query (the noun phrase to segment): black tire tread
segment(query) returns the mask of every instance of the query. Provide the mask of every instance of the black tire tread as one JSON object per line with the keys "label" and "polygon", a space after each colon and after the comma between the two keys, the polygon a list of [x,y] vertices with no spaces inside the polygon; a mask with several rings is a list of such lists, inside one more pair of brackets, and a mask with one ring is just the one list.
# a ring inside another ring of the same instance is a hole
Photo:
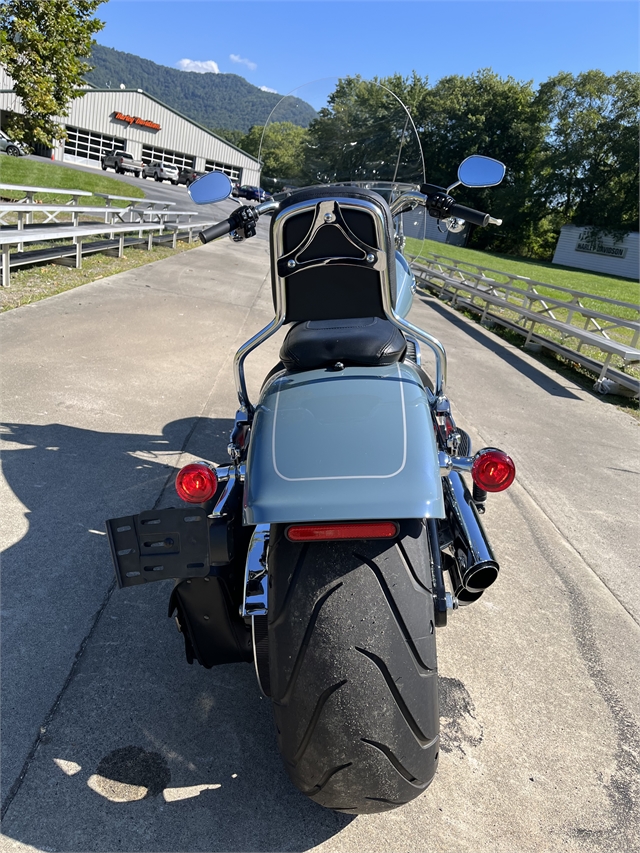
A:
{"label": "black tire tread", "polygon": [[429,746],[434,742],[434,738],[427,738],[418,725],[403,699],[385,663],[376,655],[363,649],[356,647],[356,650],[374,662],[380,671],[386,683],[390,693],[397,707],[416,740],[422,748]]}
{"label": "black tire tread", "polygon": [[437,766],[439,735],[436,655],[428,539],[422,522],[402,522],[400,536],[395,542],[365,541],[301,544],[286,541],[284,525],[272,525],[269,555],[269,655],[273,706],[280,748],[286,770],[298,788],[317,803],[340,812],[352,814],[380,812],[397,807],[420,795],[431,782]]}

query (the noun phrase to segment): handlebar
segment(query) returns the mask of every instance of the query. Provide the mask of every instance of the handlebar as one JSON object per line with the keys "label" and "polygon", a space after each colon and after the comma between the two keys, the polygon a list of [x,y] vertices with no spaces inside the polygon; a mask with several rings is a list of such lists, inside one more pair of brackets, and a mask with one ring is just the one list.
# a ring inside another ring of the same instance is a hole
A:
{"label": "handlebar", "polygon": [[279,207],[279,202],[272,199],[252,207],[244,205],[234,212],[231,217],[213,225],[199,233],[199,238],[203,244],[236,230],[240,235],[239,239],[255,235],[255,225],[260,215],[276,211]]}
{"label": "handlebar", "polygon": [[[391,204],[391,212],[394,217],[419,205],[426,207],[432,215],[443,218],[455,217],[482,227],[489,225],[502,225],[502,220],[493,218],[489,215],[457,203],[444,191],[431,194],[414,191],[405,192]],[[253,233],[255,233],[255,223],[260,215],[277,211],[279,207],[279,200],[271,199],[252,208],[244,206],[227,219],[213,225],[199,233],[199,239],[205,244],[234,230],[247,225],[247,220],[253,220]],[[433,186],[434,191],[439,189]]]}
{"label": "handlebar", "polygon": [[476,210],[457,203],[455,203],[447,210],[448,216],[459,218],[478,226],[483,227],[487,226],[490,222],[491,216]]}
{"label": "handlebar", "polygon": [[217,238],[229,233],[234,227],[233,223],[231,219],[227,219],[213,225],[205,229],[199,233],[199,238],[203,244],[205,244]]}

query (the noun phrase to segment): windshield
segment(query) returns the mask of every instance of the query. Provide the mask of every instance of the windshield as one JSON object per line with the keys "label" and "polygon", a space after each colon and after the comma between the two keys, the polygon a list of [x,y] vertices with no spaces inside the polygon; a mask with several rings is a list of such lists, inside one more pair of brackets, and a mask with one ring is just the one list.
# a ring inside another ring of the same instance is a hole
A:
{"label": "windshield", "polygon": [[[325,78],[296,88],[276,104],[263,128],[253,128],[251,134],[260,133],[258,156],[262,163],[261,187],[273,194],[316,185],[356,185],[376,191],[389,203],[404,191],[417,189],[426,181],[424,160],[419,137],[410,110],[410,88],[400,79],[383,83],[355,78]],[[404,244],[403,233],[411,231],[407,250],[410,255],[420,255],[425,225],[424,218],[412,212],[396,218],[396,228],[400,233],[400,245]],[[291,98],[301,99],[316,108],[316,117],[304,128],[291,122]]]}

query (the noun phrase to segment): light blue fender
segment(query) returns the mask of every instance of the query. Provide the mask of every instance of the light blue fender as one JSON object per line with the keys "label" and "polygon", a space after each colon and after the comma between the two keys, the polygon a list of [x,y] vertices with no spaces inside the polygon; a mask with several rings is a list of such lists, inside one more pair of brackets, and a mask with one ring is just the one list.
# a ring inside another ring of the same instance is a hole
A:
{"label": "light blue fender", "polygon": [[292,374],[278,374],[263,391],[252,425],[244,491],[244,524],[316,521],[445,517],[438,457],[427,395],[414,369],[406,363],[381,367],[349,367],[340,371],[320,369]]}

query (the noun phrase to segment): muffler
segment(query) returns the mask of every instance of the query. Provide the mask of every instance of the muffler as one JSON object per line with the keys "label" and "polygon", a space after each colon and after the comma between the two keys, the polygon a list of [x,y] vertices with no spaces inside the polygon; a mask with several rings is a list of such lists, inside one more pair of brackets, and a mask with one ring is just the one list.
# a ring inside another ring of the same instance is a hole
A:
{"label": "muffler", "polygon": [[448,475],[442,478],[448,520],[451,527],[455,560],[446,560],[454,592],[462,605],[478,599],[483,591],[494,583],[499,573],[499,565],[496,561],[471,495],[459,472],[451,470]]}
{"label": "muffler", "polygon": [[449,554],[443,552],[443,568],[448,571],[451,584],[452,591],[460,606],[464,606],[472,603],[476,601],[482,596],[483,592],[471,592],[465,588],[458,564],[458,560]]}

